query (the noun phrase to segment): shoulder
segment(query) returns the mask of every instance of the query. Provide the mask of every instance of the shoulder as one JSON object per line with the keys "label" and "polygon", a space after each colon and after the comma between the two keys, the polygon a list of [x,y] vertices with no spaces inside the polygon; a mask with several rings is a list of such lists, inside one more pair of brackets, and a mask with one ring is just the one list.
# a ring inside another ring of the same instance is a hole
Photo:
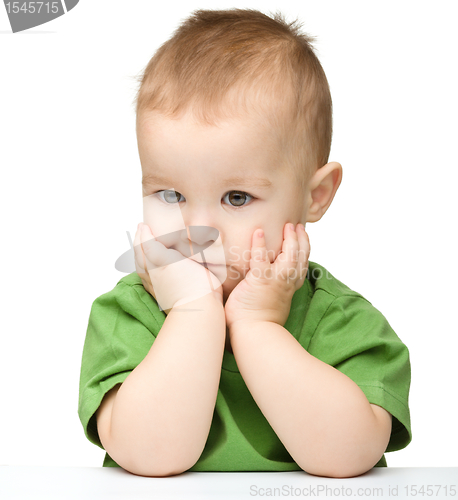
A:
{"label": "shoulder", "polygon": [[320,348],[327,349],[332,346],[332,351],[335,355],[340,348],[346,346],[347,354],[355,354],[357,350],[362,348],[369,349],[377,345],[389,343],[394,343],[405,348],[397,335],[384,315],[372,303],[359,293],[351,289],[332,275],[325,267],[310,261],[306,283],[310,294],[306,299],[308,303],[304,308],[302,332],[300,332],[302,345],[311,350]]}
{"label": "shoulder", "polygon": [[104,302],[102,303],[121,301],[124,299],[130,298],[142,301],[148,296],[152,298],[144,288],[140,278],[136,272],[134,272],[120,279],[112,289],[96,298],[94,302]]}
{"label": "shoulder", "polygon": [[101,295],[94,300],[91,309],[91,320],[103,319],[109,317],[111,321],[114,321],[115,317],[122,313],[138,320],[147,326],[152,331],[156,331],[163,323],[166,315],[160,310],[156,301],[145,289],[138,274],[135,272],[121,278],[111,290]]}
{"label": "shoulder", "polygon": [[339,280],[324,267],[322,265],[309,261],[309,266],[306,279],[303,286],[297,291],[293,297],[291,312],[293,317],[300,321],[300,317],[305,323],[305,328],[308,333],[307,336],[310,340],[312,334],[322,322],[322,320],[329,317],[333,310],[338,309],[344,314],[355,308],[369,309],[373,308],[370,302],[365,299],[361,294],[351,289]]}
{"label": "shoulder", "polygon": [[351,289],[346,285],[340,281],[334,276],[324,267],[314,262],[309,262],[309,266],[307,276],[308,281],[311,285],[314,294],[318,292],[325,292],[328,296],[328,300],[332,301],[334,299],[343,296],[348,296],[357,297],[366,300],[361,294]]}
{"label": "shoulder", "polygon": [[140,278],[136,272],[132,272],[134,273],[129,274],[118,280],[115,286],[109,291],[103,294],[102,297],[114,297],[128,294],[135,295],[142,295],[141,289],[145,291]]}
{"label": "shoulder", "polygon": [[329,364],[334,365],[349,356],[378,347],[386,353],[388,348],[391,352],[399,350],[403,352],[402,357],[408,359],[408,350],[391,326],[389,322],[380,310],[358,292],[354,291],[337,279],[322,266],[315,263],[310,263],[308,278],[312,292],[310,302],[305,320],[304,330],[307,334],[306,345],[308,349],[320,351],[320,356],[324,356]]}
{"label": "shoulder", "polygon": [[350,288],[334,276],[324,267],[314,262],[310,262],[307,277],[311,291],[310,306],[308,312],[316,322],[315,327],[324,319],[328,319],[331,316],[339,315],[343,320],[347,321],[356,315],[360,317],[360,320],[367,322],[372,318],[378,317],[380,319],[386,320],[380,311],[366,298],[360,293]]}

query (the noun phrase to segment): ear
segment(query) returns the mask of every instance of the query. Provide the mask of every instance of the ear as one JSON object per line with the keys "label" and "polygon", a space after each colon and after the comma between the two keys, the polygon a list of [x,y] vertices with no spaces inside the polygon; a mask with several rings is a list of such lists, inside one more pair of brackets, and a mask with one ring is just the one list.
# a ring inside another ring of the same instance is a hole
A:
{"label": "ear", "polygon": [[307,222],[315,222],[320,220],[329,207],[342,180],[342,167],[340,163],[336,162],[331,162],[318,169],[310,180],[309,185],[310,200],[307,215]]}

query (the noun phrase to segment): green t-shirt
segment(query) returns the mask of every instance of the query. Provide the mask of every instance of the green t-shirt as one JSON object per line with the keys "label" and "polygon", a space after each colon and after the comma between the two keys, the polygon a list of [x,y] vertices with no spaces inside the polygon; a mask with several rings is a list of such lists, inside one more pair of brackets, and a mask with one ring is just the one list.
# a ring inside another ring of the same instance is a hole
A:
{"label": "green t-shirt", "polygon": [[[410,383],[410,366],[408,349],[400,340],[383,315],[364,298],[333,277],[326,269],[309,261],[309,272],[304,284],[293,296],[289,316],[284,326],[310,354],[334,367],[352,379],[363,391],[369,402],[383,407],[393,416],[391,437],[386,451],[394,451],[406,447],[411,439],[410,418],[408,399]],[[103,449],[98,435],[95,414],[105,394],[118,383],[122,383],[130,373],[147,355],[166,318],[154,299],[144,288],[137,274],[133,273],[122,278],[113,290],[98,297],[92,304],[82,358],[78,413],[87,438]],[[238,370],[234,354],[224,350],[220,382],[211,427],[205,447],[199,459],[189,471],[290,471],[301,470],[289,454],[256,404]],[[115,467],[119,466],[107,453],[102,466]],[[376,466],[387,466],[384,455]]]}

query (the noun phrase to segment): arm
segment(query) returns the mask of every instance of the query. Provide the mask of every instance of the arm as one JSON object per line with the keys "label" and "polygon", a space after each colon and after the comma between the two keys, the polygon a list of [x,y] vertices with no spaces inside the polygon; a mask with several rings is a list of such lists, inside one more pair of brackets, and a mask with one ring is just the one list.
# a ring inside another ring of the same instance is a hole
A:
{"label": "arm", "polygon": [[[220,377],[225,338],[225,319],[223,305],[210,294],[185,305],[171,309],[160,332],[146,357],[129,375],[120,387],[116,387],[106,395],[97,413],[97,423],[100,439],[108,454],[121,466],[134,474],[150,476],[161,476],[178,474],[192,467],[202,453],[210,429]],[[185,312],[179,309],[201,309],[201,311]]]}
{"label": "arm", "polygon": [[282,251],[271,264],[263,236],[256,231],[253,235],[249,272],[231,293],[225,305],[226,320],[233,351],[241,374],[257,404],[288,451],[301,468],[311,474],[334,477],[347,477],[361,474],[375,465],[385,451],[391,431],[391,415],[383,409],[370,404],[361,389],[348,377],[331,366],[310,355],[283,326],[288,318],[293,294],[303,285],[306,276],[310,246],[304,227],[298,224],[295,231],[285,225]]}
{"label": "arm", "polygon": [[374,466],[384,453],[391,434],[391,415],[383,409],[369,403],[365,395],[353,381],[338,370],[310,355],[287,330],[278,324],[264,321],[234,323],[230,331],[232,348],[240,372],[259,407],[292,457],[304,471],[315,475],[333,477],[349,477],[362,474]]}

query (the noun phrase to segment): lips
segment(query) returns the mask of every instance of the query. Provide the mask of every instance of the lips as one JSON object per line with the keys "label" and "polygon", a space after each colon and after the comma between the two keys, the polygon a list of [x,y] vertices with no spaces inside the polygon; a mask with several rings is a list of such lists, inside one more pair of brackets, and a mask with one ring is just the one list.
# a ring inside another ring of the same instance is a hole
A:
{"label": "lips", "polygon": [[205,263],[202,261],[196,261],[198,260],[194,261],[204,266],[204,265],[211,266],[225,266],[225,264],[217,263],[213,263],[206,261]]}

